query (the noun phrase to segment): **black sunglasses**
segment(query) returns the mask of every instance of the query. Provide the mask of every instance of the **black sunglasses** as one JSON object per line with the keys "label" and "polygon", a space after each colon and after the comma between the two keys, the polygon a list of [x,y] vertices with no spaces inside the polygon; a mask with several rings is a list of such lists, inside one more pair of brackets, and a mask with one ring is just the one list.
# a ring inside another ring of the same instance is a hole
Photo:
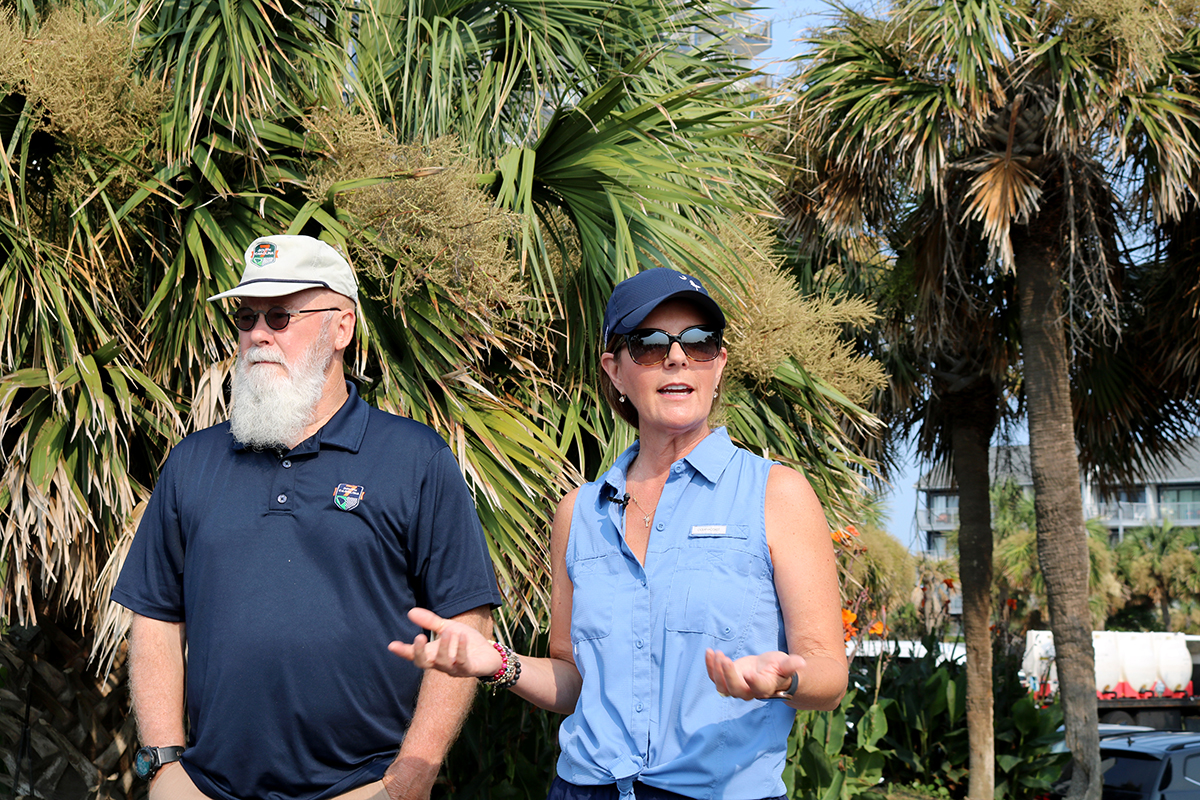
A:
{"label": "black sunglasses", "polygon": [[256,311],[246,307],[240,308],[232,314],[232,318],[237,328],[244,332],[249,332],[256,326],[259,315],[263,316],[269,328],[276,331],[282,331],[288,326],[292,318],[302,314],[345,310],[336,307],[315,309],[305,309],[297,311],[289,311],[281,307],[276,306],[266,311]]}
{"label": "black sunglasses", "polygon": [[669,354],[672,344],[679,343],[685,355],[693,361],[706,362],[716,359],[721,352],[723,329],[708,325],[688,327],[676,336],[659,329],[642,329],[633,331],[623,336],[631,358],[635,363],[644,366],[652,366],[663,362]]}

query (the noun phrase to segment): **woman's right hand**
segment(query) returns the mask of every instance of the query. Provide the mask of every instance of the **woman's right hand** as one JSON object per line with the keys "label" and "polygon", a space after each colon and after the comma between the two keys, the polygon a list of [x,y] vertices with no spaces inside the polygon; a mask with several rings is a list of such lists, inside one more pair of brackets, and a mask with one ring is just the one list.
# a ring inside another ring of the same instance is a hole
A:
{"label": "woman's right hand", "polygon": [[408,613],[409,619],[421,628],[432,632],[437,638],[432,640],[420,633],[411,644],[396,640],[389,644],[389,651],[412,662],[422,669],[434,669],[454,677],[491,677],[501,669],[502,659],[490,640],[468,625],[445,619],[426,609],[413,607]]}

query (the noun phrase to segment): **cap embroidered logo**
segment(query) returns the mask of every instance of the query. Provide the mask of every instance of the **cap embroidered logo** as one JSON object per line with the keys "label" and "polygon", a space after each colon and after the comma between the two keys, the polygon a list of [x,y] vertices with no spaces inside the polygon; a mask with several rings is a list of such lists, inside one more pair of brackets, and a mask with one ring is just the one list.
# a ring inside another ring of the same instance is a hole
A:
{"label": "cap embroidered logo", "polygon": [[277,248],[275,244],[270,242],[260,242],[254,249],[250,261],[257,266],[263,267],[275,262],[278,254]]}
{"label": "cap embroidered logo", "polygon": [[333,498],[336,506],[343,511],[350,511],[357,507],[365,493],[365,488],[362,486],[347,484],[343,483],[338,485],[334,492]]}

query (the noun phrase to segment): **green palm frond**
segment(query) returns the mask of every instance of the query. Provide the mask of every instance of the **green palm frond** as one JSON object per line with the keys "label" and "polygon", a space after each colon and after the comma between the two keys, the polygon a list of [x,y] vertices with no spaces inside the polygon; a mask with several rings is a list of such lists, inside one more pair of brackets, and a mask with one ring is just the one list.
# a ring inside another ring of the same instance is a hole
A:
{"label": "green palm frond", "polygon": [[[301,109],[322,103],[338,103],[352,79],[349,70],[349,10],[334,3],[287,0],[200,0],[194,3],[175,3],[146,0],[133,12],[144,41],[143,68],[147,76],[157,81],[171,94],[170,113],[162,115],[160,136],[170,164],[189,157],[205,138],[214,134],[225,136],[253,153],[268,153],[271,148],[254,122],[259,119],[280,116],[298,117]],[[255,160],[247,158],[242,168],[255,169]]]}
{"label": "green palm frond", "polygon": [[[343,248],[362,279],[362,308],[351,369],[370,402],[433,426],[451,445],[477,503],[509,607],[505,623],[545,616],[548,524],[558,498],[625,448],[634,433],[616,422],[594,386],[599,321],[613,284],[640,269],[665,264],[702,275],[732,309],[746,288],[733,242],[748,235],[745,217],[771,217],[770,176],[750,144],[771,119],[764,99],[741,93],[737,70],[702,45],[678,46],[689,31],[720,38],[723,3],[571,0],[560,3],[374,2],[351,7],[286,0],[209,0],[177,5],[147,1],[133,9],[110,1],[78,11],[79,23],[132,44],[115,60],[113,117],[132,120],[121,137],[85,136],[57,121],[47,94],[0,65],[0,430],[6,467],[0,503],[5,614],[25,621],[39,603],[60,604],[102,633],[109,657],[126,621],[104,602],[165,453],[186,431],[221,420],[235,336],[210,296],[237,284],[242,252],[257,236],[284,232],[316,235]],[[874,431],[875,421],[829,381],[813,379],[792,359],[760,385],[736,389],[730,420],[738,442],[804,469],[823,498],[846,507],[871,464],[854,449],[846,430]],[[448,224],[428,196],[481,214]],[[86,76],[79,85],[88,102],[101,95]],[[455,230],[487,229],[473,241]]]}

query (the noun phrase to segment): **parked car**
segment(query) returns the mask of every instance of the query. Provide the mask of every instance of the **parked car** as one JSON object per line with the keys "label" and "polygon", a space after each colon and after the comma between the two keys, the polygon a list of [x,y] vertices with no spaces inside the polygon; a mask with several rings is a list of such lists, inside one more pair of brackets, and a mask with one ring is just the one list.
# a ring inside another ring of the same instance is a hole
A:
{"label": "parked car", "polygon": [[1101,739],[1100,746],[1101,769],[1103,776],[1102,800],[1200,800],[1200,733],[1173,731],[1146,731],[1112,735]]}
{"label": "parked car", "polygon": [[[1157,730],[1147,726],[1107,723],[1098,723],[1098,735],[1101,740],[1114,736],[1120,736],[1134,732],[1143,732]],[[1051,748],[1053,752],[1067,752],[1065,739],[1059,741]],[[1065,727],[1060,725],[1057,730],[1065,735]]]}

